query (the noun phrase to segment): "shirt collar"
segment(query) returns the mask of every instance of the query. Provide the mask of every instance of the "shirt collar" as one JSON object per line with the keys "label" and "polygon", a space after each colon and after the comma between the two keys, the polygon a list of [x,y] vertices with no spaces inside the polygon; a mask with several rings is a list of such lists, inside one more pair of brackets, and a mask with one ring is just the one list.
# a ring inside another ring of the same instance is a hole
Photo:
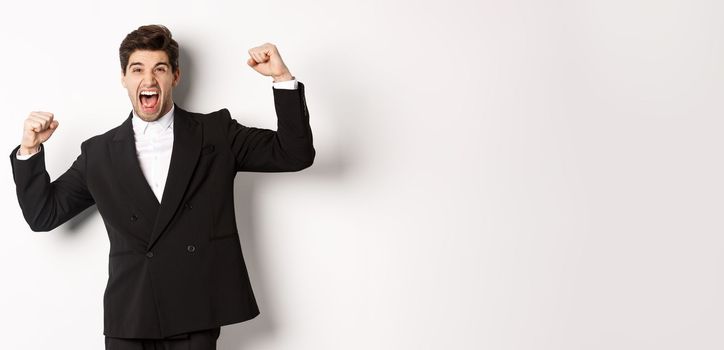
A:
{"label": "shirt collar", "polygon": [[172,105],[172,107],[169,112],[168,112],[157,120],[150,122],[143,121],[136,113],[134,109],[133,114],[132,122],[133,126],[134,134],[145,134],[149,129],[150,125],[157,125],[161,127],[158,128],[159,132],[173,126],[174,115],[175,105]]}

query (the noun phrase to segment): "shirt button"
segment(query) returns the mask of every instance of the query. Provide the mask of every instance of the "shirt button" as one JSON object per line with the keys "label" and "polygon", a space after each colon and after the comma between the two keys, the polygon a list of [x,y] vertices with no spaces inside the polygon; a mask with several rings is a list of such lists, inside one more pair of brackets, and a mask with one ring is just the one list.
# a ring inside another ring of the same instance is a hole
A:
{"label": "shirt button", "polygon": [[185,208],[187,209],[191,209],[193,208],[191,204],[188,202],[187,201],[184,205]]}
{"label": "shirt button", "polygon": [[197,248],[193,245],[188,245],[187,247],[187,251],[191,253],[193,253],[196,249]]}
{"label": "shirt button", "polygon": [[146,254],[147,259],[148,258],[152,258],[154,254],[153,253],[152,251],[148,251]]}
{"label": "shirt button", "polygon": [[131,214],[130,221],[133,222],[137,221],[138,217],[134,214],[132,216]]}

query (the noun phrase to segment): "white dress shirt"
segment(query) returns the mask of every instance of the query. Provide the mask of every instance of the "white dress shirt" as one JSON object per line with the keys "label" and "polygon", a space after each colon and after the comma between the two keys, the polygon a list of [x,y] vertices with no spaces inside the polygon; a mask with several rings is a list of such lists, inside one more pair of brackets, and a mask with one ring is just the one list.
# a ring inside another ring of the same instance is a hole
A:
{"label": "white dress shirt", "polygon": [[174,112],[175,108],[173,105],[171,110],[157,120],[151,122],[147,122],[138,117],[134,110],[132,121],[135,141],[136,153],[140,167],[148,183],[159,202],[161,202],[168,173],[173,145],[174,135],[173,130]]}
{"label": "white dress shirt", "polygon": [[[136,152],[141,170],[149,185],[159,202],[161,202],[168,173],[173,146],[174,132],[173,134],[174,108],[172,105],[172,109],[166,114],[157,120],[150,122],[144,121],[133,112],[132,124],[135,140]],[[279,82],[273,82],[273,88],[293,90],[297,89],[298,85],[296,79]],[[20,160],[24,160],[28,159],[38,152],[27,155],[20,155],[19,150],[15,157]]]}

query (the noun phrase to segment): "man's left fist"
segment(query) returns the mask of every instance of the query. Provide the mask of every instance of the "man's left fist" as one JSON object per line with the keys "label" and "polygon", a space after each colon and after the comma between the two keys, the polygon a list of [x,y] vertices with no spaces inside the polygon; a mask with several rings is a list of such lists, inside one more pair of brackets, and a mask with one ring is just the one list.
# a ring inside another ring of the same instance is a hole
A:
{"label": "man's left fist", "polygon": [[275,82],[284,81],[293,79],[293,77],[284,63],[275,45],[266,42],[265,44],[249,49],[249,55],[252,57],[247,60],[247,64],[262,75],[267,76],[271,76]]}

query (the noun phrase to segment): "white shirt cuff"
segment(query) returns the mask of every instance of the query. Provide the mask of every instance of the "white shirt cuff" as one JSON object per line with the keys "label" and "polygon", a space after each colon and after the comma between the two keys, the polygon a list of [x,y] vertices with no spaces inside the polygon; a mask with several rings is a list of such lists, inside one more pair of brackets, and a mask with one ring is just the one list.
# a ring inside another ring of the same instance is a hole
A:
{"label": "white shirt cuff", "polygon": [[273,88],[279,89],[296,90],[298,85],[297,81],[294,77],[292,80],[277,82],[273,82]]}
{"label": "white shirt cuff", "polygon": [[26,160],[39,153],[39,149],[35,152],[31,154],[26,155],[22,155],[20,154],[20,150],[19,148],[16,154],[16,158],[19,160]]}

